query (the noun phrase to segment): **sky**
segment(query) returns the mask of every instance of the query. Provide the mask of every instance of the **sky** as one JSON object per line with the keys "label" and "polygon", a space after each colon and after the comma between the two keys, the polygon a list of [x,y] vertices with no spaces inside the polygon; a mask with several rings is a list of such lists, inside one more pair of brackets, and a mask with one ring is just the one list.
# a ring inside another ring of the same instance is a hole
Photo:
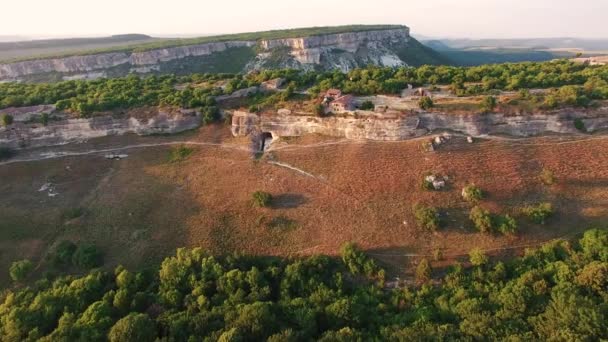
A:
{"label": "sky", "polygon": [[411,28],[412,34],[443,38],[524,38],[553,37],[608,38],[608,28],[605,23],[608,18],[608,0],[376,0],[170,0],[1,0],[0,9],[4,15],[0,21],[0,36],[52,37],[57,36],[90,36],[131,33],[141,33],[159,36],[185,36],[245,32],[298,27],[345,25],[350,24],[404,24]]}

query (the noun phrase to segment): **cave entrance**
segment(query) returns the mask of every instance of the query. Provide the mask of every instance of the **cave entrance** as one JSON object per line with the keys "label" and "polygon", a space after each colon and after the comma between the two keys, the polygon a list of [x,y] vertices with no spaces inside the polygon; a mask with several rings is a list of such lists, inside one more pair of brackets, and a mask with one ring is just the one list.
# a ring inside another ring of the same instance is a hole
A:
{"label": "cave entrance", "polygon": [[271,144],[273,140],[273,136],[271,132],[262,132],[261,138],[260,151],[260,152],[264,152],[267,148],[268,149]]}

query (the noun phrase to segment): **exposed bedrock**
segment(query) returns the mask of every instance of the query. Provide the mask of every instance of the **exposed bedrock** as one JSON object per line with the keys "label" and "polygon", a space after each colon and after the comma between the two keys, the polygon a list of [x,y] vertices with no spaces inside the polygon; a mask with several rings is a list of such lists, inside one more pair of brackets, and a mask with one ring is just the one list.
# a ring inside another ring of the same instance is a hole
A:
{"label": "exposed bedrock", "polygon": [[67,119],[51,122],[46,126],[39,124],[17,123],[5,128],[0,128],[0,146],[5,146],[13,148],[26,148],[58,145],[85,140],[93,138],[134,133],[141,135],[162,134],[173,134],[196,128],[200,125],[200,113],[193,111],[185,111],[174,112],[159,110],[155,115],[144,118],[129,117],[117,118],[110,116],[102,116],[85,119]]}
{"label": "exposed bedrock", "polygon": [[422,113],[415,115],[390,116],[372,115],[347,116],[322,118],[302,115],[261,115],[237,111],[233,113],[232,131],[235,136],[251,136],[254,141],[261,132],[270,132],[275,137],[289,137],[313,133],[350,139],[363,139],[385,141],[398,141],[420,136],[435,131],[451,131],[473,136],[496,135],[506,135],[514,137],[528,137],[551,133],[572,134],[581,132],[574,125],[575,119],[581,119],[588,133],[608,129],[608,107],[593,113],[580,113],[566,110],[543,114],[508,116],[501,114],[482,114],[460,115],[437,113]]}

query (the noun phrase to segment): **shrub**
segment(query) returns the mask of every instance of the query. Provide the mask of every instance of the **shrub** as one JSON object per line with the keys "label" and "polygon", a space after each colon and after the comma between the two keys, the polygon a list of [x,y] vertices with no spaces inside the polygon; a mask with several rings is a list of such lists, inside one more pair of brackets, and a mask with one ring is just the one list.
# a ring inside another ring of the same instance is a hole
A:
{"label": "shrub", "polygon": [[193,149],[185,146],[184,145],[180,145],[180,146],[173,148],[170,153],[169,160],[172,164],[173,163],[179,162],[184,160],[193,153]]}
{"label": "shrub", "polygon": [[272,195],[269,193],[261,191],[257,191],[252,194],[252,200],[254,205],[261,208],[267,207],[271,204],[272,200]]}
{"label": "shrub", "polygon": [[327,115],[325,112],[325,107],[321,104],[317,104],[313,106],[313,109],[312,109],[316,116],[317,115],[319,117],[323,117]]}
{"label": "shrub", "polygon": [[528,206],[523,208],[522,212],[531,219],[534,223],[539,224],[545,224],[546,220],[551,216],[552,216],[554,212],[553,207],[551,203],[540,203],[540,204]]}
{"label": "shrub", "polygon": [[416,283],[420,285],[424,284],[430,281],[431,279],[432,269],[428,260],[426,258],[421,260],[416,269],[415,275]]}
{"label": "shrub", "polygon": [[556,181],[554,173],[550,170],[545,168],[545,169],[542,170],[540,174],[540,179],[544,185],[553,185],[555,182]]}
{"label": "shrub", "polygon": [[426,110],[430,109],[434,107],[434,103],[432,99],[428,96],[422,96],[418,102],[418,105],[421,109]]}
{"label": "shrub", "polygon": [[475,203],[479,201],[483,198],[483,191],[479,188],[472,184],[464,187],[462,191],[462,196],[465,200],[470,202]]}
{"label": "shrub", "polygon": [[578,118],[577,117],[574,121],[574,125],[577,130],[581,132],[587,132],[585,124],[582,119]]}
{"label": "shrub", "polygon": [[359,108],[362,110],[374,110],[375,106],[374,106],[373,102],[368,100],[369,101],[366,101],[362,102]]}
{"label": "shrub", "polygon": [[492,231],[492,217],[490,212],[478,206],[476,206],[471,209],[469,217],[478,231],[486,233]]}
{"label": "shrub", "polygon": [[7,114],[3,114],[1,115],[0,116],[0,124],[3,126],[8,126],[12,124],[14,120],[12,115]]}
{"label": "shrub", "polygon": [[432,232],[437,231],[440,227],[440,220],[438,212],[435,208],[431,207],[427,207],[419,205],[414,206],[414,215],[417,223],[420,227],[424,229]]}
{"label": "shrub", "polygon": [[496,226],[498,231],[503,234],[513,234],[517,232],[518,225],[517,224],[516,220],[508,214],[504,216],[498,216],[496,219]]}
{"label": "shrub", "polygon": [[497,101],[495,97],[491,96],[488,96],[484,97],[481,103],[481,109],[484,113],[488,113],[491,112],[495,109],[497,105]]}
{"label": "shrub", "polygon": [[356,244],[352,243],[345,243],[341,248],[341,253],[342,259],[344,263],[348,269],[352,274],[364,274],[369,277],[375,276],[380,269],[375,263],[375,262],[362,252]]}
{"label": "shrub", "polygon": [[33,265],[31,261],[27,259],[22,260],[13,262],[10,267],[9,272],[10,276],[13,281],[21,281],[26,278],[33,269]]}
{"label": "shrub", "polygon": [[433,260],[438,261],[444,260],[443,259],[443,251],[440,249],[438,248],[433,251]]}
{"label": "shrub", "polygon": [[75,266],[81,267],[87,269],[97,267],[102,265],[103,261],[103,255],[95,246],[91,245],[85,245],[81,246],[78,246],[74,253],[72,257],[72,261]]}
{"label": "shrub", "polygon": [[55,266],[63,265],[67,265],[71,263],[72,259],[77,247],[72,241],[64,240],[59,243],[52,254],[49,257],[51,264]]}
{"label": "shrub", "polygon": [[3,160],[8,159],[14,156],[15,155],[15,151],[12,149],[8,147],[0,147],[0,161]]}
{"label": "shrub", "polygon": [[485,253],[480,249],[479,248],[475,248],[470,251],[469,255],[469,259],[472,265],[476,266],[480,266],[488,263],[489,260]]}

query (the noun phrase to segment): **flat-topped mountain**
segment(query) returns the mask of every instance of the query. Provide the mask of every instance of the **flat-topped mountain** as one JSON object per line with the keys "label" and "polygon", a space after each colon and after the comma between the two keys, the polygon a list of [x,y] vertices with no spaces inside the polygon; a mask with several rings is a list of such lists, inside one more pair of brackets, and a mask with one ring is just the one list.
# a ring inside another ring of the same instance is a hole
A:
{"label": "flat-topped mountain", "polygon": [[207,72],[215,73],[228,72],[232,73],[266,69],[291,68],[306,70],[329,70],[338,69],[344,71],[367,65],[394,66],[433,64],[444,62],[439,54],[421,44],[410,36],[409,28],[405,26],[378,25],[374,26],[347,26],[285,30],[185,39],[160,40],[131,46],[121,46],[94,51],[71,52],[67,54],[8,61],[0,65],[0,81],[49,81],[65,79],[84,79],[120,76],[130,73],[145,74]]}

